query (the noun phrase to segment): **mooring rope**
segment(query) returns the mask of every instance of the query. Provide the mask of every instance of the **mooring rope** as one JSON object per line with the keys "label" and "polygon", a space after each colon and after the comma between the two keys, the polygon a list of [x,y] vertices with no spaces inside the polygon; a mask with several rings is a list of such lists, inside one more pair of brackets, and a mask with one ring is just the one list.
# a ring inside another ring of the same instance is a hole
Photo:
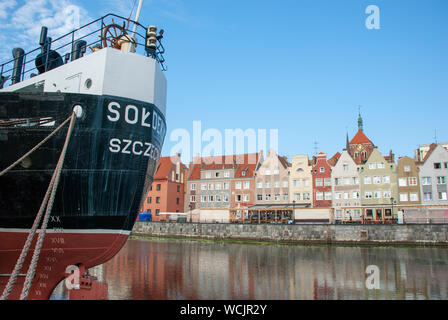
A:
{"label": "mooring rope", "polygon": [[64,126],[72,117],[73,116],[68,117],[65,121],[44,139],[40,142],[23,156],[4,170],[0,172],[0,176],[2,176],[8,172],[16,166],[22,161],[36,150],[48,140]]}
{"label": "mooring rope", "polygon": [[30,247],[42,217],[43,212],[46,206],[46,211],[34,252],[26,277],[20,298],[21,300],[25,300],[28,296],[32,281],[34,277],[40,253],[45,236],[48,222],[53,205],[67,149],[74,126],[76,118],[75,112],[66,120],[48,136],[31,150],[24,156],[9,167],[1,172],[0,176],[8,171],[33,152],[59,130],[64,125],[70,120],[70,124],[67,133],[65,141],[61,154],[47,190],[39,210],[22,251],[17,261],[14,269],[4,290],[0,300],[7,300],[14,286]]}

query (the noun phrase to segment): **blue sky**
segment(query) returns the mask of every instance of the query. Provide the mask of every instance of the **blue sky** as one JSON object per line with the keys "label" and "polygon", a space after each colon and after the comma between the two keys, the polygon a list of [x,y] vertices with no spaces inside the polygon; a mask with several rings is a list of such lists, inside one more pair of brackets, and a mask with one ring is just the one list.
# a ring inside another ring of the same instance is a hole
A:
{"label": "blue sky", "polygon": [[[384,154],[392,149],[397,156],[412,155],[417,145],[433,142],[436,129],[438,142],[448,142],[448,0],[281,0],[277,1],[249,0],[145,0],[141,20],[144,25],[155,24],[165,30],[164,43],[166,50],[168,89],[167,123],[168,129],[163,154],[168,155],[171,148],[177,141],[170,141],[170,132],[178,127],[191,131],[195,120],[201,120],[203,129],[214,128],[223,132],[227,129],[279,129],[279,153],[290,157],[295,154],[314,154],[314,142],[318,141],[318,149],[331,156],[344,148],[347,130],[350,138],[356,133],[358,105],[362,105],[361,111],[364,121],[364,132]],[[40,16],[56,14],[65,6],[74,5],[81,9],[83,21],[111,12],[128,16],[134,0],[70,1],[34,0],[49,10]],[[13,14],[30,1],[0,0],[4,5],[0,6],[0,22],[6,30]],[[366,15],[365,10],[368,5],[377,5],[380,10],[380,30],[368,30],[365,26]],[[40,19],[39,14],[32,15],[35,25]]]}

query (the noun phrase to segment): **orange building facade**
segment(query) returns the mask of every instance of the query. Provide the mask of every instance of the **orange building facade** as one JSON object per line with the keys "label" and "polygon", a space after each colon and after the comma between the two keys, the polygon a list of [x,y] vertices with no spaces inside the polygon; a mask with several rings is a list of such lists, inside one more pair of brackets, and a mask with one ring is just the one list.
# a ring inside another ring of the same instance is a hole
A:
{"label": "orange building facade", "polygon": [[152,221],[166,221],[169,215],[169,214],[182,213],[184,212],[184,201],[186,188],[187,168],[180,160],[180,156],[179,154],[173,159],[170,157],[161,157],[159,161],[158,167],[150,190],[146,196],[141,211],[142,212],[146,211],[152,215]]}

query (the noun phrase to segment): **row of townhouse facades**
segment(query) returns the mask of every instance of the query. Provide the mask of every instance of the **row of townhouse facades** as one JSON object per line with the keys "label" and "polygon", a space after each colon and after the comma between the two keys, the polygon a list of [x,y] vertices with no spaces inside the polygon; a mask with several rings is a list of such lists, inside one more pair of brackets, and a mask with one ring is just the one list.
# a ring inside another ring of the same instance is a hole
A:
{"label": "row of townhouse facades", "polygon": [[[195,157],[187,169],[183,164],[178,164],[178,168],[185,168],[184,210],[189,220],[198,221],[218,221],[226,222],[249,217],[251,210],[258,215],[262,212],[285,215],[297,220],[304,215],[302,221],[376,221],[395,220],[399,212],[410,218],[420,219],[424,222],[431,218],[448,218],[447,180],[448,176],[448,144],[433,144],[420,146],[415,158],[401,157],[396,162],[393,152],[383,155],[363,131],[362,120],[359,116],[357,133],[350,141],[347,136],[345,149],[328,159],[326,154],[321,152],[311,158],[307,155],[294,155],[290,161],[271,150],[264,156],[263,152],[247,154],[206,157]],[[324,220],[312,216],[319,208],[327,209],[328,214]],[[179,201],[173,199],[167,201]]]}

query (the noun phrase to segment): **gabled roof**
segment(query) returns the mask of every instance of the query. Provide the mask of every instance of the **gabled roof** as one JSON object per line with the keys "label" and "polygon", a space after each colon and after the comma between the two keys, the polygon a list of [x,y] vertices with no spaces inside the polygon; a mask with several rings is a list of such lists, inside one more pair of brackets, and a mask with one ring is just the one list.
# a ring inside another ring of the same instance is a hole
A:
{"label": "gabled roof", "polygon": [[363,132],[362,130],[358,130],[358,131],[351,141],[350,141],[349,145],[356,144],[369,143],[373,145],[373,144],[367,137]]}
{"label": "gabled roof", "polygon": [[[254,175],[259,158],[259,154],[257,153],[255,154],[246,154],[238,156],[238,160],[237,161],[238,165],[237,169],[235,173],[235,178],[240,178],[253,177]],[[245,173],[244,177],[242,174],[243,170]]]}
{"label": "gabled roof", "polygon": [[338,151],[334,156],[327,161],[330,166],[335,166],[337,162],[341,156],[341,155]]}
{"label": "gabled roof", "polygon": [[[160,157],[158,166],[156,172],[154,176],[154,180],[159,180],[168,179],[168,177],[170,170],[173,166],[174,165],[171,159],[171,157],[167,156],[169,157]],[[186,169],[186,166],[182,163],[180,163],[181,169]]]}
{"label": "gabled roof", "polygon": [[436,143],[432,143],[429,148],[429,149],[424,158],[422,162],[424,163],[430,156],[437,146],[437,144]]}

